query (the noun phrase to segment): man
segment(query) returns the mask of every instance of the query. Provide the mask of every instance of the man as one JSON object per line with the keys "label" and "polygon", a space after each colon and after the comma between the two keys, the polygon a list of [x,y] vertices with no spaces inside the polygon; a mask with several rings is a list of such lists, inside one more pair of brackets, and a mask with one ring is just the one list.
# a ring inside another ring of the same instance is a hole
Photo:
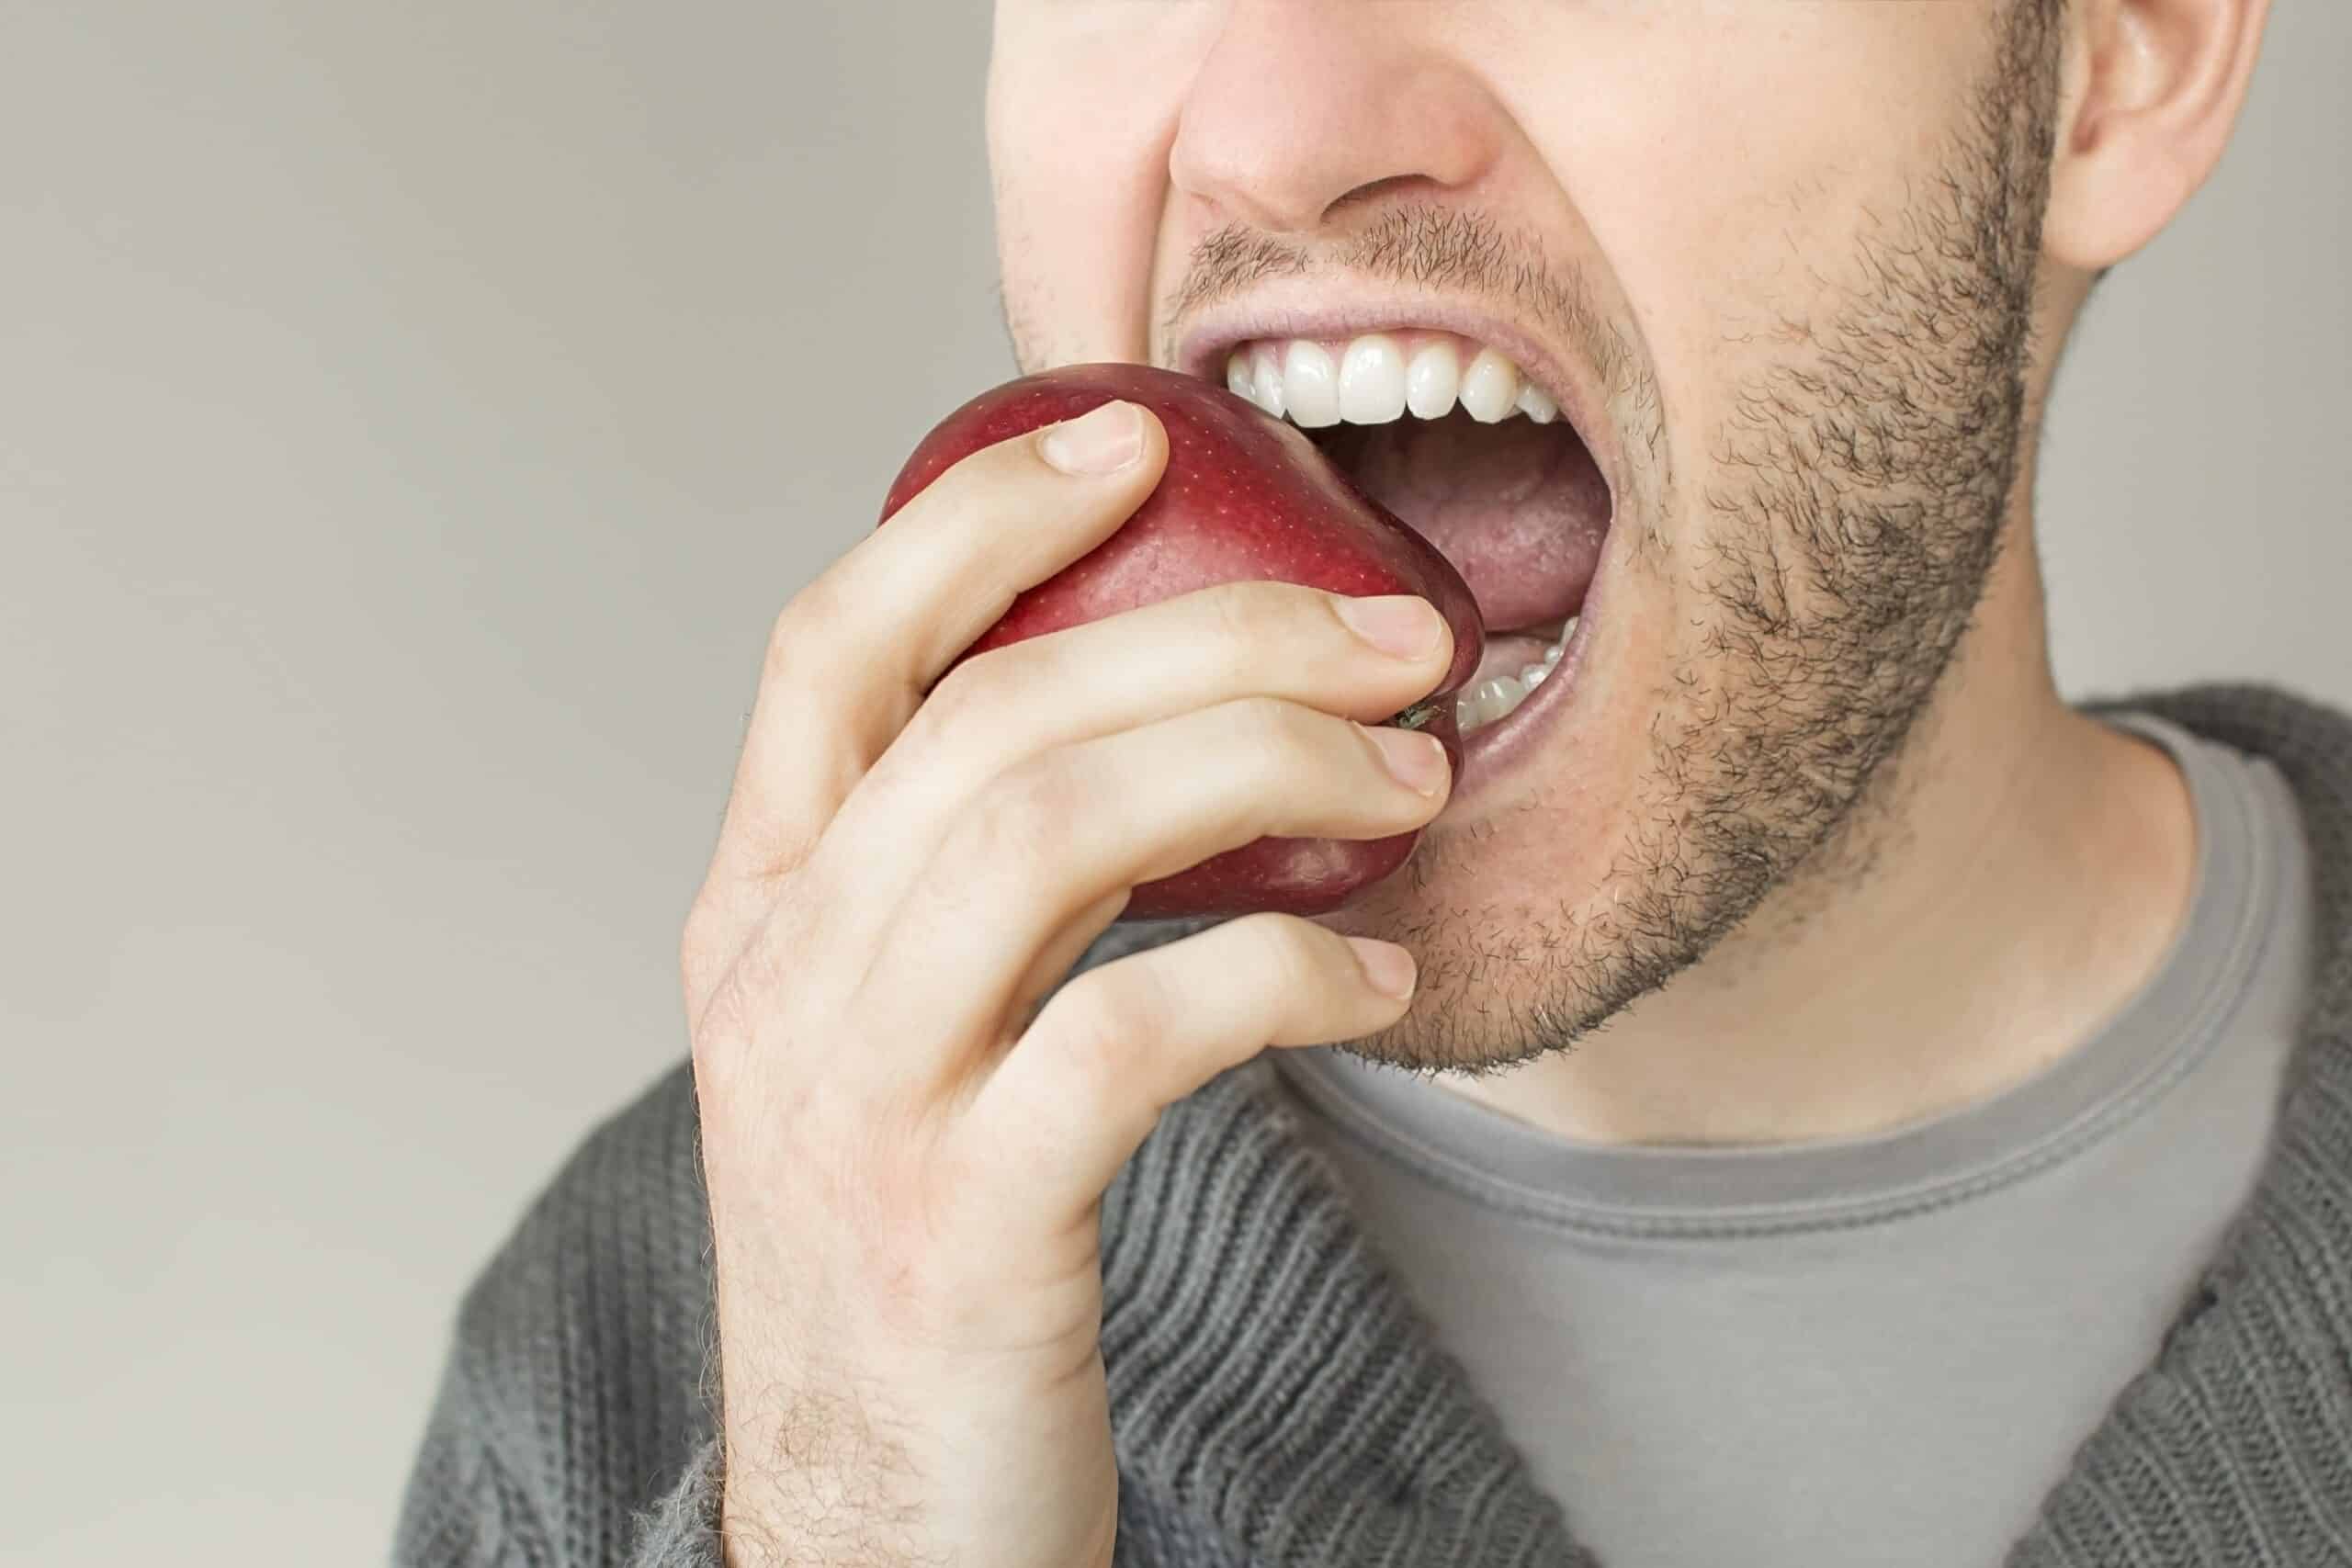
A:
{"label": "man", "polygon": [[[2204,690],[2077,712],[2052,688],[2031,529],[2035,434],[2067,332],[2099,275],[2158,232],[2219,159],[2255,65],[2265,0],[1956,0],[1947,5],[1001,1],[988,110],[1007,313],[1020,366],[1143,359],[1223,381],[1299,424],[1464,569],[1495,636],[1461,779],[1380,719],[1430,691],[1452,649],[1423,605],[1235,584],[948,665],[1011,600],[1114,530],[1166,461],[1158,422],[1123,404],[967,459],[791,602],[778,621],[719,844],[682,944],[693,1062],[591,1138],[472,1292],[401,1527],[403,1563],[1045,1565],[2309,1563],[2352,1562],[2352,722],[2276,692]],[[1339,916],[1114,929],[1128,888],[1267,833],[1374,838],[1429,823],[1414,862]]]}

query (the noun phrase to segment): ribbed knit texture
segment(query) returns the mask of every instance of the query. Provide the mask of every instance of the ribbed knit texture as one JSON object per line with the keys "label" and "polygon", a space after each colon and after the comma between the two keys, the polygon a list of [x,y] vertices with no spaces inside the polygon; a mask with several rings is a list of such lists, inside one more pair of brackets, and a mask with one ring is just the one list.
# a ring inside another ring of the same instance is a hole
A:
{"label": "ribbed knit texture", "polygon": [[[1454,1360],[1438,1346],[1355,1227],[1332,1170],[1304,1143],[1262,1061],[1229,1072],[1170,1111],[1105,1196],[1105,1355],[1121,1481],[1120,1568],[1572,1568],[1591,1563]],[[2277,764],[2300,800],[2314,863],[2320,952],[2310,1010],[2262,1180],[2155,1362],[2125,1390],[2008,1559],[2009,1568],[2352,1565],[2352,719],[2267,688],[2213,687],[2109,705],[2154,713]],[[683,1066],[592,1135],[540,1198],[465,1299],[447,1373],[402,1507],[395,1556],[401,1567],[719,1568],[708,1242],[690,1077]],[[1130,927],[1099,943],[1089,964],[1138,943]]]}

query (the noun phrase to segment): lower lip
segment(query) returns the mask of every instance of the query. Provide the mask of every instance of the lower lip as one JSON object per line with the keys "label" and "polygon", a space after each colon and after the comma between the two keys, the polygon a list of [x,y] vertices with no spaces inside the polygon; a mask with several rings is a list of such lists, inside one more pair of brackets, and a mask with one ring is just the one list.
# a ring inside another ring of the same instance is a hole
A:
{"label": "lower lip", "polygon": [[1578,624],[1554,671],[1509,715],[1475,731],[1464,742],[1463,775],[1453,793],[1453,804],[1481,795],[1499,778],[1508,775],[1535,749],[1560,712],[1568,707],[1593,631],[1595,608],[1600,598],[1600,576],[1598,572],[1578,613]]}

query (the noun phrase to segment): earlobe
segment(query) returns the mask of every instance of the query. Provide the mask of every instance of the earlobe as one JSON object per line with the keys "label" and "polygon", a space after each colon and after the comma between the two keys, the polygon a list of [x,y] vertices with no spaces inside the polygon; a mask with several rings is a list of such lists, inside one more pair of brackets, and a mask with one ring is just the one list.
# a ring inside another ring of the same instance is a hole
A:
{"label": "earlobe", "polygon": [[2140,249],[2165,227],[2216,166],[2244,103],[2268,9],[2268,0],[2075,0],[2066,41],[2050,206],[2044,227],[2045,253],[2052,261],[2090,273],[2105,270]]}

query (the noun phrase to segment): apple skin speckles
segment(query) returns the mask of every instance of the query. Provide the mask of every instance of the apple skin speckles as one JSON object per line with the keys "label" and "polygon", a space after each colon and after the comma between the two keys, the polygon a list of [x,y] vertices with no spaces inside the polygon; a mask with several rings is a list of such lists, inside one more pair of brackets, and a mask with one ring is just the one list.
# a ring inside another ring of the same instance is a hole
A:
{"label": "apple skin speckles", "polygon": [[[1151,409],[1168,432],[1168,468],[1154,492],[1108,541],[1023,594],[961,658],[1227,581],[1271,579],[1349,595],[1417,593],[1435,604],[1454,633],[1454,663],[1417,716],[1419,728],[1439,738],[1458,774],[1462,754],[1453,697],[1479,668],[1485,631],[1469,586],[1436,549],[1363,493],[1303,434],[1223,386],[1154,367],[1111,363],[1060,367],[998,386],[955,411],[920,442],[885,497],[883,523],[953,464],[975,451],[1121,398]],[[1419,832],[1374,840],[1265,838],[1135,890],[1122,919],[1235,915],[1261,909],[1310,915],[1332,910],[1406,863]]]}

